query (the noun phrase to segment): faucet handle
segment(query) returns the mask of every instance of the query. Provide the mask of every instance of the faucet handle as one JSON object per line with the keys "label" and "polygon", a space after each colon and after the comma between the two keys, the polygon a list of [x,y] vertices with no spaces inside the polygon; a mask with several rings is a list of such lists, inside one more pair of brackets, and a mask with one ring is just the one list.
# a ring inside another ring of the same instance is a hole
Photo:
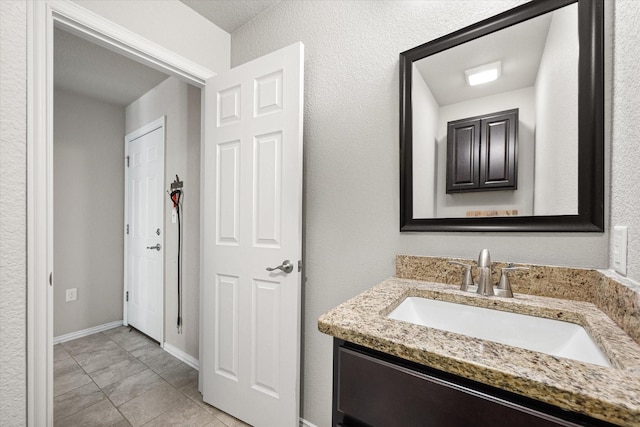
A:
{"label": "faucet handle", "polygon": [[460,290],[464,291],[468,291],[471,286],[474,286],[471,270],[473,267],[472,265],[456,261],[449,261],[449,264],[458,265],[464,267],[465,271],[463,277],[460,288]]}
{"label": "faucet handle", "polygon": [[520,267],[516,266],[512,263],[508,263],[507,267],[503,267],[501,275],[496,291],[496,295],[503,297],[512,298],[513,294],[508,276],[508,273],[512,271],[523,270],[529,270],[529,267]]}

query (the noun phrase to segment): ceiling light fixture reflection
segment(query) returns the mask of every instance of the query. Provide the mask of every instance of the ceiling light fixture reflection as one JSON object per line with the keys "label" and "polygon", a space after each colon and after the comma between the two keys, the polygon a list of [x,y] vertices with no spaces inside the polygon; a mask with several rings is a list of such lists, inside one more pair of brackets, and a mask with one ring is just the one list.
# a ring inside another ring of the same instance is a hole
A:
{"label": "ceiling light fixture reflection", "polygon": [[501,73],[501,61],[498,61],[465,70],[465,75],[468,86],[473,86],[490,82],[495,80],[500,77]]}

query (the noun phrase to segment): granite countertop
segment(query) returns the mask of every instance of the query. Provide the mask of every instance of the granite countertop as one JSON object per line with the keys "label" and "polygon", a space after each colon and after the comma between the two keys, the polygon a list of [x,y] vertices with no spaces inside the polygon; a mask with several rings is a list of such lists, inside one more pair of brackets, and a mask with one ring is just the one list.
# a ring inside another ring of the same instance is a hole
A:
{"label": "granite countertop", "polygon": [[[616,424],[628,426],[640,426],[640,346],[592,303],[517,293],[514,298],[486,297],[462,291],[451,285],[397,278],[389,278],[321,316],[318,323],[319,331],[332,336],[466,378],[525,396],[572,411]],[[568,321],[582,325],[612,363],[610,368],[559,357],[409,323],[385,318],[394,308],[410,295]]]}

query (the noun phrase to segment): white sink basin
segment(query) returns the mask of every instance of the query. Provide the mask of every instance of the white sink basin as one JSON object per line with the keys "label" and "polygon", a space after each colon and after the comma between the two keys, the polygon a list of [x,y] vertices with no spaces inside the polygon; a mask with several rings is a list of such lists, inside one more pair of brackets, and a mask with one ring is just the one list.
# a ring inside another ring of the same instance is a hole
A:
{"label": "white sink basin", "polygon": [[567,322],[496,310],[417,297],[408,297],[393,311],[387,316],[389,318],[500,343],[561,357],[568,358],[607,367],[612,366],[581,325]]}

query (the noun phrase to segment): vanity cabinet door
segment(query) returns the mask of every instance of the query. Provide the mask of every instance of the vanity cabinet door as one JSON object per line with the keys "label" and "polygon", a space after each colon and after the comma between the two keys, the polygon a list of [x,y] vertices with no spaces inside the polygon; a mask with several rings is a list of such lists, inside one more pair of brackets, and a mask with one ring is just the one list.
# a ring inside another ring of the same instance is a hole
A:
{"label": "vanity cabinet door", "polygon": [[446,190],[447,194],[496,190],[517,190],[517,147],[518,125],[518,109],[504,111],[448,122],[447,129],[447,159]]}
{"label": "vanity cabinet door", "polygon": [[484,189],[493,188],[499,188],[504,190],[517,188],[517,160],[516,143],[518,123],[518,110],[511,110],[504,113],[500,113],[481,119],[481,125],[480,170],[479,187]]}
{"label": "vanity cabinet door", "polygon": [[578,425],[452,382],[429,375],[344,347],[336,347],[334,354],[336,358],[334,362],[334,426],[415,427],[441,426],[454,427],[510,426],[515,427],[577,426]]}
{"label": "vanity cabinet door", "polygon": [[448,123],[447,140],[447,174],[446,179],[447,189],[447,193],[477,190],[480,184],[480,178],[479,174],[480,166],[480,120],[462,120]]}

